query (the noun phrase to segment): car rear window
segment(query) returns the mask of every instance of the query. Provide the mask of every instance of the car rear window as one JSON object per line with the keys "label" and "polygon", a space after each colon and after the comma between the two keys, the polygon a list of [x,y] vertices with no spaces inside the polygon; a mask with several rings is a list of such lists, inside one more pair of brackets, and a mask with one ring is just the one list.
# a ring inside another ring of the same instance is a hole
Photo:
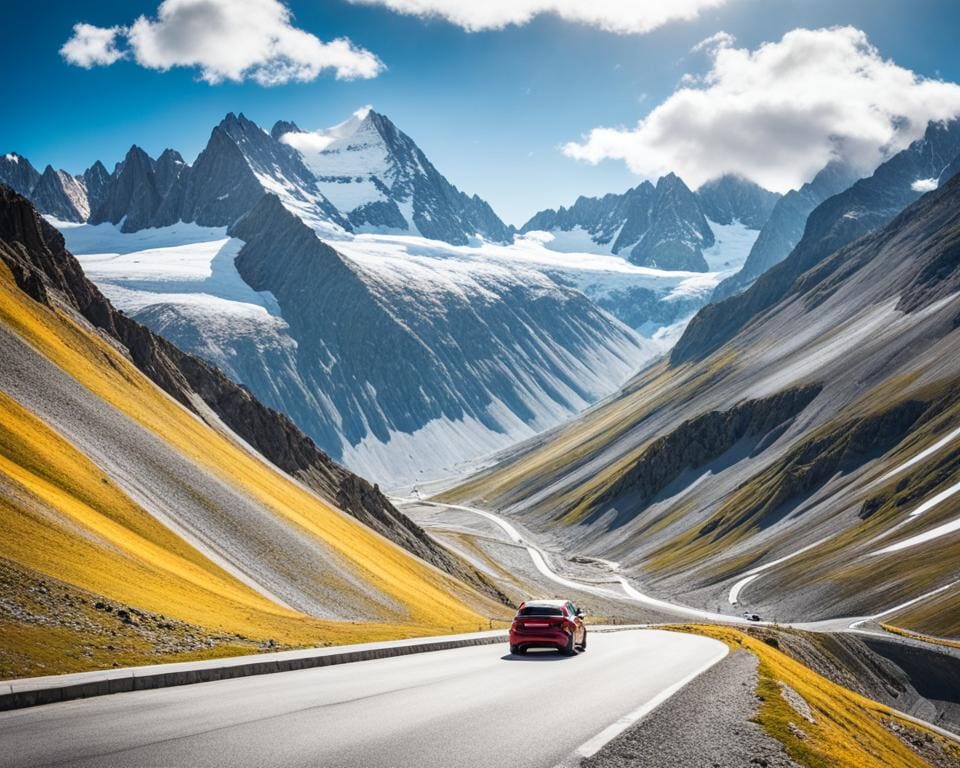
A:
{"label": "car rear window", "polygon": [[558,607],[548,606],[526,606],[519,610],[518,615],[523,616],[563,616],[562,609]]}

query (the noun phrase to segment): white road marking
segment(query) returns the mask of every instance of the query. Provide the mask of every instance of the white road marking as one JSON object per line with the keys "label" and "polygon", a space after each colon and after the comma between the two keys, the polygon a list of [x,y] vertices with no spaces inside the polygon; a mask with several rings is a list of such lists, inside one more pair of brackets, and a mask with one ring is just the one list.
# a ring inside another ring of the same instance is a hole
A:
{"label": "white road marking", "polygon": [[635,710],[625,715],[577,748],[576,754],[583,758],[591,757],[610,741],[622,733],[628,728],[650,713],[689,683],[725,658],[729,653],[729,648],[724,644],[714,657],[709,660],[703,665],[672,685],[662,690],[658,694]]}

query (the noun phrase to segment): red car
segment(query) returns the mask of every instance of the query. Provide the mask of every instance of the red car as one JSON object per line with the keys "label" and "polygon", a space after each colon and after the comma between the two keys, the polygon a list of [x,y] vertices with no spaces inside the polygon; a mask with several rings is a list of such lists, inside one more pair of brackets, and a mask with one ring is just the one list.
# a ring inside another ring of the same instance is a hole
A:
{"label": "red car", "polygon": [[583,619],[583,612],[567,600],[524,601],[520,606],[509,631],[510,653],[519,655],[526,653],[528,648],[537,647],[555,648],[565,655],[572,655],[578,651],[586,651],[587,631]]}

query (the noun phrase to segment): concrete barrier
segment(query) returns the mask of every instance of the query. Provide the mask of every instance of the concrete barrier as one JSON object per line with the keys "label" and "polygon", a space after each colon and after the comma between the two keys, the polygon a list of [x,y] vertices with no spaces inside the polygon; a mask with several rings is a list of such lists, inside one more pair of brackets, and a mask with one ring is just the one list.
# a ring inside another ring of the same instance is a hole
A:
{"label": "concrete barrier", "polygon": [[506,642],[508,634],[504,631],[485,632],[308,649],[197,661],[124,668],[6,681],[0,681],[0,710],[7,710],[109,694],[221,680],[247,676],[282,672],[465,647]]}

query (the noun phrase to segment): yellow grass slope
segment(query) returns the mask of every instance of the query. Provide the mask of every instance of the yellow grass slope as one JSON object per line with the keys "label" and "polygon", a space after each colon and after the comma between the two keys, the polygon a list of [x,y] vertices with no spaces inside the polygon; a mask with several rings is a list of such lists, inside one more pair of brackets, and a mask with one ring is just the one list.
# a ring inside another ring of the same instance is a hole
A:
{"label": "yellow grass slope", "polygon": [[[960,759],[960,745],[902,719],[889,708],[834,683],[776,648],[749,634],[729,627],[715,626],[684,626],[679,629],[716,638],[733,649],[743,648],[755,654],[759,660],[757,693],[761,700],[756,720],[766,731],[783,743],[789,756],[801,765],[811,768],[906,768],[932,765],[923,756],[909,747],[896,733],[908,729],[922,732],[935,744],[943,760],[940,764],[956,764]],[[783,694],[783,684],[794,690],[809,705],[812,722],[795,709]]]}
{"label": "yellow grass slope", "polygon": [[377,639],[476,627],[484,617],[497,614],[497,607],[324,502],[226,435],[215,431],[156,388],[115,347],[62,313],[36,303],[16,287],[8,270],[0,267],[0,321],[82,385],[136,421],[200,465],[335,551],[352,573],[403,608],[375,624],[320,621],[278,606],[224,571],[162,525],[113,486],[101,471],[43,422],[5,396],[0,403],[1,556],[8,562],[106,597],[204,627],[295,645]]}

